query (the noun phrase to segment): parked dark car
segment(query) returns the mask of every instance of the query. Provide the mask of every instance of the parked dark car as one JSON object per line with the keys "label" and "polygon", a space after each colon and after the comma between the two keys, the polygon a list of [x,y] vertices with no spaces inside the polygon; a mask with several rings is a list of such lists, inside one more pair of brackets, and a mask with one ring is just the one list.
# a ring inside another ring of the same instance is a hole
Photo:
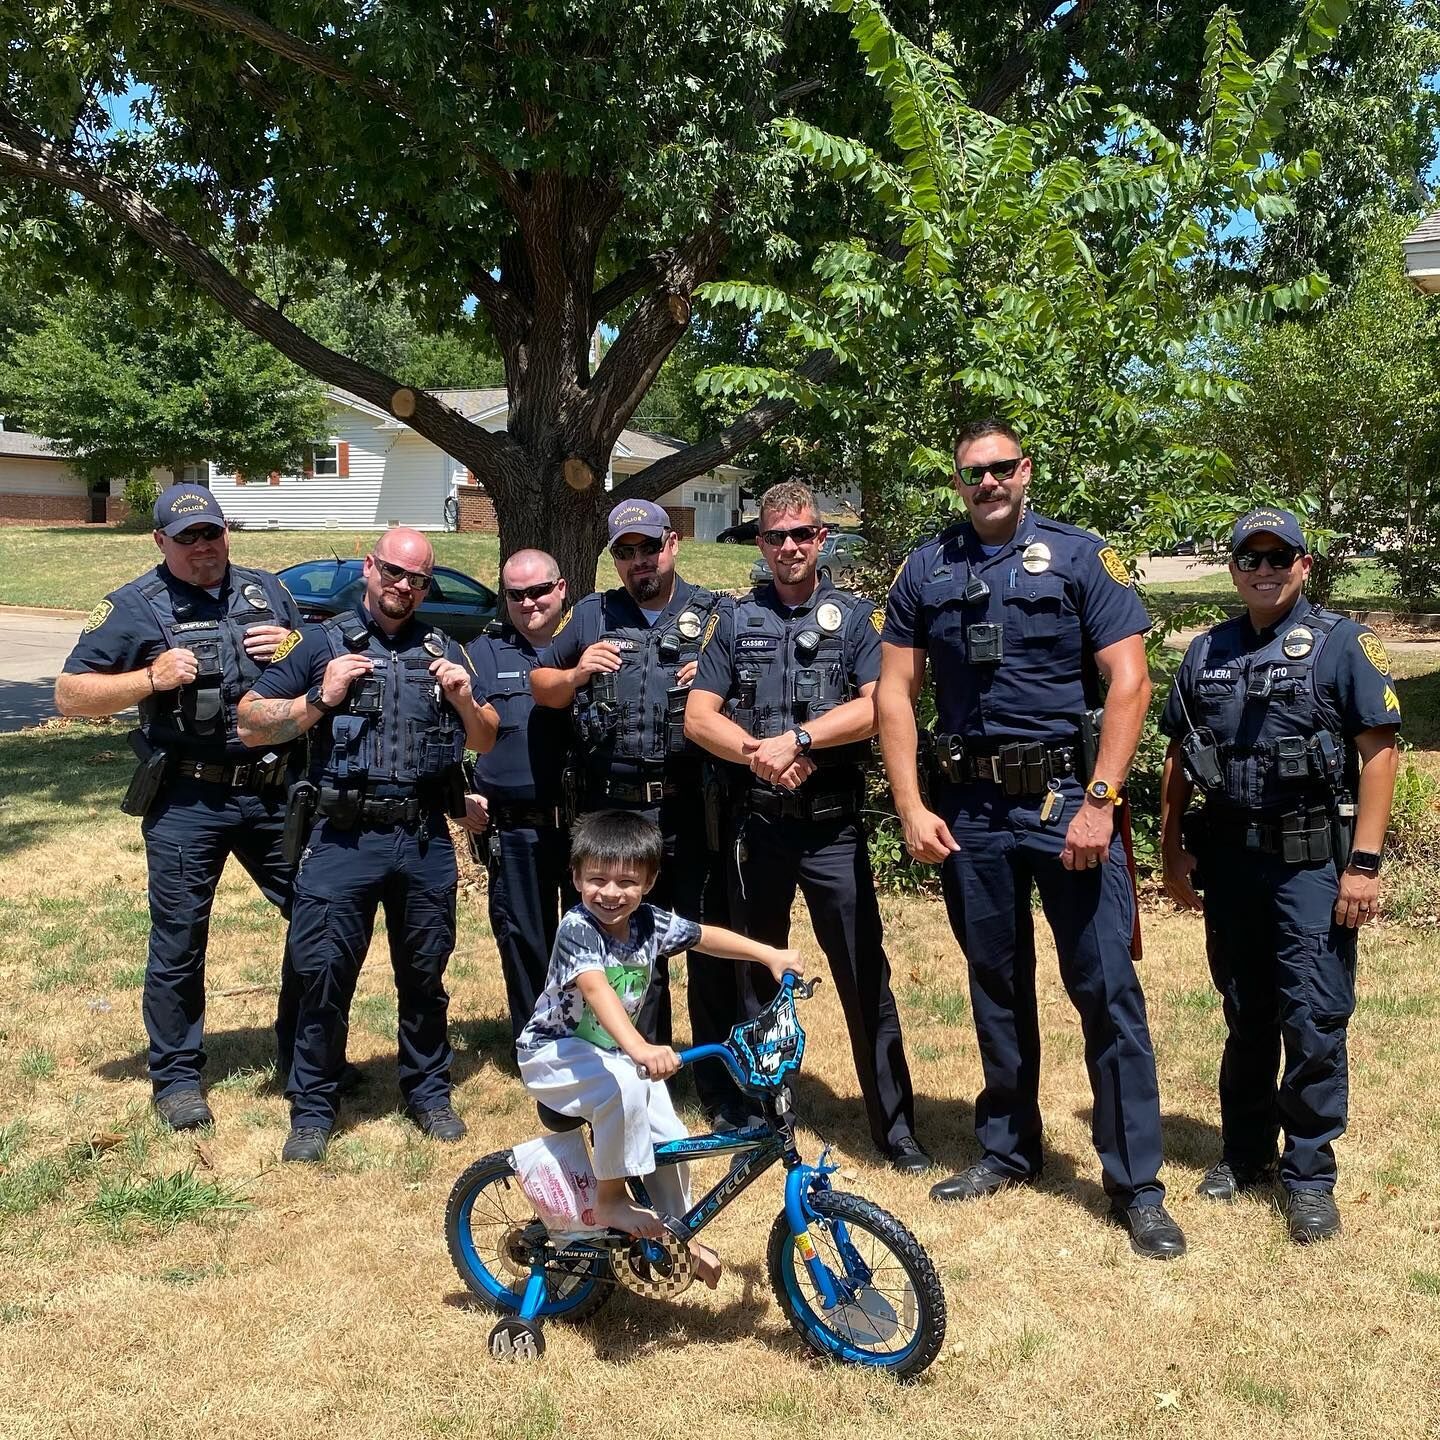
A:
{"label": "parked dark car", "polygon": [[[863,565],[866,542],[863,536],[853,532],[840,532],[829,535],[821,547],[817,568],[820,578],[829,580],[838,588],[846,588]],[[752,583],[757,585],[769,581],[772,577],[768,562],[761,556],[752,567],[750,578]]]}
{"label": "parked dark car", "polygon": [[1184,537],[1167,546],[1150,551],[1151,557],[1173,557],[1196,556],[1199,552],[1199,545],[1196,537]]}
{"label": "parked dark car", "polygon": [[[359,608],[364,596],[362,559],[328,559],[302,562],[280,571],[278,575],[295,600],[306,623],[319,623],[344,611]],[[422,621],[443,631],[462,644],[478,636],[497,615],[498,597],[491,589],[459,571],[444,567],[435,567],[433,584],[417,612]]]}
{"label": "parked dark car", "polygon": [[757,517],[742,522],[720,531],[715,538],[717,543],[727,544],[754,543],[758,534],[759,522]]}

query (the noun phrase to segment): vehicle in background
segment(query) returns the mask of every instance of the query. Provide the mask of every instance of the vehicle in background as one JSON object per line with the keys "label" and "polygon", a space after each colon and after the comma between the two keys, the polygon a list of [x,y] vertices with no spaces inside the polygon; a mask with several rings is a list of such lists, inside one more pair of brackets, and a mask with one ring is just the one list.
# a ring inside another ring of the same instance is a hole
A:
{"label": "vehicle in background", "polygon": [[717,543],[725,544],[754,543],[758,533],[759,524],[758,516],[721,530],[715,537]]}
{"label": "vehicle in background", "polygon": [[[817,569],[819,576],[840,588],[847,588],[864,566],[866,542],[863,536],[852,532],[831,533],[821,547]],[[771,580],[772,576],[767,561],[761,556],[751,568],[751,583],[757,585]]]}
{"label": "vehicle in background", "polygon": [[[295,600],[305,623],[321,623],[344,611],[358,609],[364,599],[363,562],[360,558],[343,560],[333,558],[297,563],[278,572],[278,576]],[[430,590],[418,608],[417,616],[425,624],[440,629],[462,645],[477,637],[497,615],[498,599],[495,591],[457,570],[436,566]]]}

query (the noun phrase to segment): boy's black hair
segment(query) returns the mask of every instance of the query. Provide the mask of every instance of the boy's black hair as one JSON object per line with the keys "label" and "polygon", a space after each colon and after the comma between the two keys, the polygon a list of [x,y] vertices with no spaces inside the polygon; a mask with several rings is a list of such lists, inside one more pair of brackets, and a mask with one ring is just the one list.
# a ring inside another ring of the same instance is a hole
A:
{"label": "boy's black hair", "polygon": [[634,865],[652,881],[658,875],[663,855],[663,842],[659,827],[639,813],[617,810],[589,812],[577,819],[571,828],[570,865],[572,870],[582,870],[587,863],[621,866]]}

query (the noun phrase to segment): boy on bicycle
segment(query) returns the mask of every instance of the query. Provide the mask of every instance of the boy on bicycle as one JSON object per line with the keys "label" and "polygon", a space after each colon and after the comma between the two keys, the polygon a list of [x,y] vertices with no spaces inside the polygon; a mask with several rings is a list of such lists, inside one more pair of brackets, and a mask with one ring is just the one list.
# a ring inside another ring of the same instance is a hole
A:
{"label": "boy on bicycle", "polygon": [[[786,971],[804,973],[799,952],[768,946],[722,928],[701,925],[643,902],[659,875],[663,840],[655,824],[634,812],[600,811],[581,816],[571,831],[571,876],[582,901],[560,920],[543,993],[517,1044],[520,1074],[530,1096],[556,1112],[590,1121],[597,1188],[596,1217],[600,1225],[640,1237],[660,1239],[667,1233],[658,1213],[634,1203],[625,1187],[628,1177],[642,1177],[661,1210],[674,1217],[689,1210],[688,1166],[655,1167],[654,1144],[687,1136],[662,1082],[680,1068],[674,1048],[648,1042],[633,1024],[657,964],[680,951],[764,965],[778,982]],[[708,1247],[692,1245],[699,1275],[713,1288],[719,1279],[719,1262]]]}

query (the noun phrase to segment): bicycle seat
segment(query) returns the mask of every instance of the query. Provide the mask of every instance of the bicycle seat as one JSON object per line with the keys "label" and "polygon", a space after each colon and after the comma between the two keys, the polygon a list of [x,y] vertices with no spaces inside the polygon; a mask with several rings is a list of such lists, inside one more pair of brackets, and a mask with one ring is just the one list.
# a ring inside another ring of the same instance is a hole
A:
{"label": "bicycle seat", "polygon": [[584,1127],[587,1122],[583,1117],[569,1117],[558,1112],[542,1103],[537,1103],[537,1111],[541,1123],[552,1132],[561,1133],[575,1130]]}

